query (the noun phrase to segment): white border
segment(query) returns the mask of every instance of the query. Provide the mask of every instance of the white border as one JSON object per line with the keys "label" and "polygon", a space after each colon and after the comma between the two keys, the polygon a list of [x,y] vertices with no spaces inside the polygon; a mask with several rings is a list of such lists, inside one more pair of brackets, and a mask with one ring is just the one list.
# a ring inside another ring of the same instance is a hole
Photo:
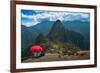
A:
{"label": "white border", "polygon": [[[16,67],[17,69],[34,68],[47,67],[62,66],[70,66],[79,65],[83,65],[94,64],[94,10],[92,9],[78,8],[63,7],[57,7],[43,6],[29,5],[16,5]],[[90,18],[91,16],[90,21],[90,32],[91,30],[90,35],[90,60],[80,60],[70,61],[66,61],[52,62],[39,62],[35,63],[37,62],[33,63],[21,63],[21,31],[20,33],[21,29],[21,16],[20,12],[21,14],[21,9],[25,9],[36,10],[46,10],[57,11],[61,10],[59,11],[64,11],[79,12],[89,12],[90,14]]]}

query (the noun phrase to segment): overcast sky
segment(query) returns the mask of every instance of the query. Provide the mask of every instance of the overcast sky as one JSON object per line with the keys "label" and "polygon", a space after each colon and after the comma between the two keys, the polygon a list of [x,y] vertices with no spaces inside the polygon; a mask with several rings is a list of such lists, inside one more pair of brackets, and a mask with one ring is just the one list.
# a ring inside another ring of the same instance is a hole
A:
{"label": "overcast sky", "polygon": [[37,10],[39,11],[35,10],[21,10],[21,17],[22,25],[24,25],[28,27],[33,26],[44,21],[55,21],[59,19],[60,20],[63,22],[66,21],[71,21],[78,20],[85,21],[89,21],[90,19],[90,14],[88,13],[83,13],[75,12],[71,12],[57,11],[41,11]]}

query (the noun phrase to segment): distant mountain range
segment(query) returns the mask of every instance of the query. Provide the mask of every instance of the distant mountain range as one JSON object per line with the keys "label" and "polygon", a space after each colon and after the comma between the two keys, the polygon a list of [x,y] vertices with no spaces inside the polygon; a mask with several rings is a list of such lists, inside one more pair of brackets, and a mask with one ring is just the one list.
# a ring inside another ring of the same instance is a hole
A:
{"label": "distant mountain range", "polygon": [[21,25],[21,43],[22,51],[26,51],[24,50],[29,49],[30,46],[34,44],[35,44],[35,42],[38,36],[39,37],[40,35],[41,34],[47,37],[51,40],[56,41],[65,42],[72,43],[78,46],[83,49],[89,49],[89,46],[90,42],[89,44],[90,38],[90,23],[87,21],[83,22],[79,20],[75,21],[70,21],[62,22],[59,20],[55,21],[56,22],[52,21],[44,21],[34,26],[28,27],[27,27],[23,25]]}

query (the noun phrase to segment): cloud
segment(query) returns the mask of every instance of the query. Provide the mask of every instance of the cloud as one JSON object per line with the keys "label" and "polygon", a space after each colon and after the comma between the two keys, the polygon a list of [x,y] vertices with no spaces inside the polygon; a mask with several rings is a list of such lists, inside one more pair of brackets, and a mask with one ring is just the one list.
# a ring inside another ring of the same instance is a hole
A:
{"label": "cloud", "polygon": [[[51,21],[55,21],[59,19],[59,20],[64,21],[70,21],[79,20],[83,19],[88,21],[90,18],[90,17],[89,13],[85,13],[73,12],[66,12],[62,11],[64,12],[50,11],[32,11],[36,14],[30,15],[24,15],[26,14],[22,13],[22,18],[26,18],[31,19],[33,20],[32,24],[31,22],[26,23],[29,25],[33,25],[39,23],[45,20]],[[27,21],[27,20],[26,19],[26,21]],[[33,23],[34,23],[35,24],[33,24]]]}
{"label": "cloud", "polygon": [[37,21],[33,22],[25,22],[27,23],[22,22],[22,25],[25,25],[27,27],[33,26],[39,23],[40,22],[35,22]]}
{"label": "cloud", "polygon": [[33,17],[33,15],[26,15],[23,13],[21,13],[21,17],[23,18],[27,18],[32,19]]}

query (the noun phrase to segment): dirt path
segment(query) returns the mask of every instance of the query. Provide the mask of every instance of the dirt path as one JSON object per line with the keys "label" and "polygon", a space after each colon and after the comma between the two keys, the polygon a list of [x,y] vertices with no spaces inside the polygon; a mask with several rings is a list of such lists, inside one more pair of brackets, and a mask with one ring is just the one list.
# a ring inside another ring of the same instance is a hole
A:
{"label": "dirt path", "polygon": [[78,56],[74,55],[69,55],[71,56],[66,55],[59,57],[59,55],[57,54],[46,54],[45,56],[38,58],[29,58],[23,61],[24,63],[33,62],[41,62],[54,61],[62,61],[67,60],[65,61],[70,60],[84,60],[89,59],[89,51],[88,53],[87,51],[85,55],[76,55]]}

